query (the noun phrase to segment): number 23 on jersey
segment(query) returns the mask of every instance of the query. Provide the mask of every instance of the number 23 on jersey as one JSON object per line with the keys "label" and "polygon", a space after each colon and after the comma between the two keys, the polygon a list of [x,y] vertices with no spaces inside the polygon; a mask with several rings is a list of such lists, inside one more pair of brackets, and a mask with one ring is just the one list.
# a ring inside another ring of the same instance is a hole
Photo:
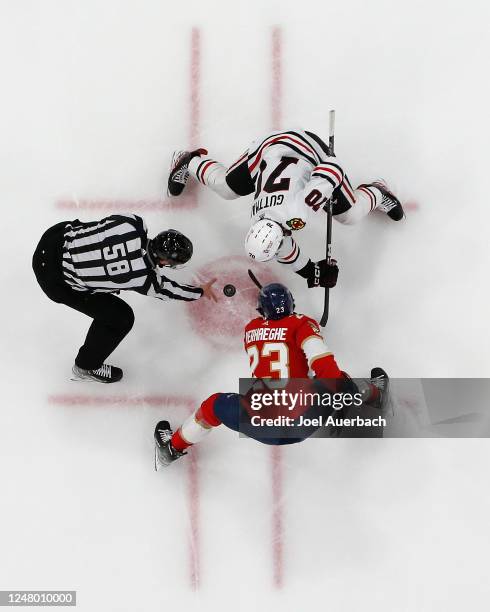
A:
{"label": "number 23 on jersey", "polygon": [[264,342],[260,348],[257,344],[250,345],[247,349],[250,361],[250,367],[253,377],[268,378],[289,378],[290,373],[289,366],[289,350],[288,345],[284,342]]}

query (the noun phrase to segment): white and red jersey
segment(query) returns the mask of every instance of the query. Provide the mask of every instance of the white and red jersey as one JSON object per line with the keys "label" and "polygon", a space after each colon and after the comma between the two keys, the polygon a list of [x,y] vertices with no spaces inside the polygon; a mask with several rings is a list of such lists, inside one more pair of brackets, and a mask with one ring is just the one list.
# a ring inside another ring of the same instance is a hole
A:
{"label": "white and red jersey", "polygon": [[311,370],[318,378],[340,378],[342,374],[336,363],[333,355],[326,345],[316,321],[308,316],[296,313],[278,320],[267,320],[261,317],[254,318],[245,328],[244,343],[245,349],[249,356],[252,377],[261,378],[307,378]]}
{"label": "white and red jersey", "polygon": [[[341,167],[336,158],[329,156],[328,147],[320,138],[311,132],[300,130],[289,130],[269,133],[255,140],[236,164],[242,163],[246,158],[251,177],[256,187],[251,209],[251,217],[253,222],[261,218],[268,218],[279,223],[286,229],[296,230],[301,229],[322,209],[336,187],[349,190],[349,184]],[[356,199],[352,191],[352,203]]]}

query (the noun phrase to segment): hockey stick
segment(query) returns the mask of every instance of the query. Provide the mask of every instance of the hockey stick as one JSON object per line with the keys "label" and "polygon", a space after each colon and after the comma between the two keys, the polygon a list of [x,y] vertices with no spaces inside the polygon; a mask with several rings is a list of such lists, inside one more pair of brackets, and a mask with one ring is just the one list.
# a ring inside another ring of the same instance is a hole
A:
{"label": "hockey stick", "polygon": [[248,270],[248,274],[251,279],[254,283],[259,289],[262,289],[262,285],[258,280],[254,274],[249,268]]}
{"label": "hockey stick", "polygon": [[[326,258],[328,264],[331,259],[332,224],[332,202],[331,198],[327,204],[327,223],[326,246]],[[329,142],[328,147],[330,156],[334,156],[335,136],[335,110],[329,110]],[[324,302],[323,313],[320,322],[321,327],[325,327],[327,323],[329,314],[329,288],[326,286],[324,294]]]}

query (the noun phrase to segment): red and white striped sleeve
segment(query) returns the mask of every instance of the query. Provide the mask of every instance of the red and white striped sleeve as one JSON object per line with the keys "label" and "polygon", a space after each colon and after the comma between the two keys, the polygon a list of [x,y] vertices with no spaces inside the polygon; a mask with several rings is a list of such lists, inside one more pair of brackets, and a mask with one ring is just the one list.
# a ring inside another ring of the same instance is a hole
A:
{"label": "red and white striped sleeve", "polygon": [[320,329],[316,321],[308,317],[304,317],[304,321],[298,328],[296,332],[296,341],[303,351],[308,361],[308,365],[315,373],[316,378],[327,378],[334,379],[342,377],[342,373],[337,364],[333,354],[327,346],[320,332]]}

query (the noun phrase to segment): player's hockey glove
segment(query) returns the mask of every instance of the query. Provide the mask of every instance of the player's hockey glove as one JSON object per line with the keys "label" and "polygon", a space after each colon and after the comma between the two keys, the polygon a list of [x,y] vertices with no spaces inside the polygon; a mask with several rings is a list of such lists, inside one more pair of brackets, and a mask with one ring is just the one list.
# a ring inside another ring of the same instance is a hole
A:
{"label": "player's hockey glove", "polygon": [[309,288],[320,287],[325,287],[332,288],[336,285],[339,271],[336,260],[331,260],[329,262],[325,259],[318,262],[309,261],[301,270],[297,271],[299,275],[306,279]]}
{"label": "player's hockey glove", "polygon": [[344,394],[348,393],[353,395],[359,392],[359,390],[356,383],[346,372],[342,371],[342,377],[338,379],[337,392],[344,393]]}
{"label": "player's hockey glove", "polygon": [[321,393],[334,393],[351,394],[353,395],[359,392],[359,390],[354,380],[345,372],[341,370],[341,376],[334,378],[325,378],[315,377],[314,384],[316,390]]}
{"label": "player's hockey glove", "polygon": [[[348,395],[349,404],[346,406],[338,405],[331,408],[325,407],[326,412],[325,416],[333,415],[337,418],[343,419],[348,414],[353,396],[359,392],[357,385],[346,372],[341,371],[339,376],[335,378],[314,378],[314,384],[315,390],[321,394],[329,394],[334,397],[340,395]],[[341,435],[343,427],[335,425],[328,425],[329,437],[337,437]],[[343,400],[337,398],[338,402]]]}

